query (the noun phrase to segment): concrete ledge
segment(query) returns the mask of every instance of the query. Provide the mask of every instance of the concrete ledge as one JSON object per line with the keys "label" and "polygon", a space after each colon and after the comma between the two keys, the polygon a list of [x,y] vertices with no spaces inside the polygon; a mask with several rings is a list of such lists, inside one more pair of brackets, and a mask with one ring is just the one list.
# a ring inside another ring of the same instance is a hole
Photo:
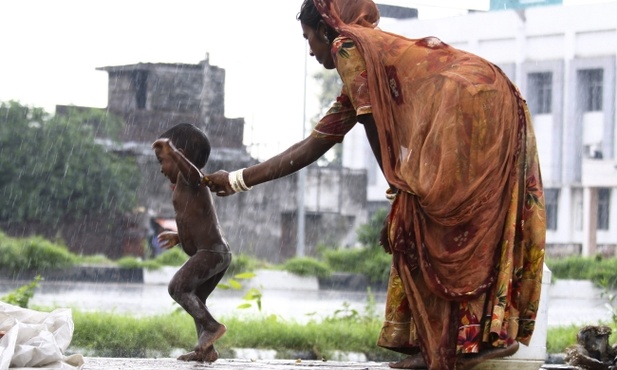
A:
{"label": "concrete ledge", "polygon": [[130,269],[111,267],[89,266],[75,266],[70,268],[61,270],[45,270],[41,271],[31,270],[24,270],[16,272],[0,272],[0,279],[16,281],[32,281],[37,275],[41,275],[45,281],[60,281],[83,282],[96,282],[101,283],[105,282],[116,283],[144,283],[144,273],[142,268]]}
{"label": "concrete ledge", "polygon": [[343,273],[338,273],[333,273],[329,278],[319,278],[318,281],[319,289],[326,290],[334,290],[357,291],[366,292],[369,287],[370,287],[372,291],[387,291],[387,282],[379,284],[370,283],[367,277],[361,274]]}
{"label": "concrete ledge", "polygon": [[525,360],[504,358],[502,359],[488,360],[475,366],[472,370],[538,370],[544,365],[544,361]]}
{"label": "concrete ledge", "polygon": [[[24,270],[13,272],[0,271],[0,280],[23,281],[30,281],[40,274],[47,281],[95,282],[100,283],[139,283],[159,285],[167,285],[179,267],[164,266],[156,270],[150,270],[138,268],[132,269],[115,267],[91,266],[77,266],[62,270],[46,270],[42,271]],[[270,289],[281,290],[289,289],[296,290],[300,287],[307,290],[337,290],[366,292],[369,287],[374,291],[383,291],[387,289],[386,283],[380,285],[370,283],[366,277],[360,274],[344,273],[334,273],[328,278],[305,277],[293,274],[286,271],[272,270],[256,270],[254,278],[247,281],[247,287],[257,287],[266,286]]]}
{"label": "concrete ledge", "polygon": [[319,288],[317,280],[315,277],[307,277],[294,274],[287,271],[271,270],[262,269],[254,272],[256,276],[246,281],[246,286],[250,288],[253,287],[258,289],[262,289],[265,287],[272,290],[318,290]]}

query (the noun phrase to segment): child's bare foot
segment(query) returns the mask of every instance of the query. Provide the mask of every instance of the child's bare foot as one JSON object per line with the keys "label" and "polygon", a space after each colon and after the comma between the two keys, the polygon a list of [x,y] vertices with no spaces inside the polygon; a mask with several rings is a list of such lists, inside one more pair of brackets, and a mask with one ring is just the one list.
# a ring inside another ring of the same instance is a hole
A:
{"label": "child's bare foot", "polygon": [[194,351],[192,351],[177,357],[177,360],[182,361],[196,361],[197,355],[198,354]]}
{"label": "child's bare foot", "polygon": [[196,352],[201,352],[206,353],[209,347],[213,346],[214,342],[224,335],[226,331],[226,326],[220,323],[217,330],[213,332],[208,332],[204,330],[200,335],[199,338],[197,347],[195,349]]}
{"label": "child's bare foot", "polygon": [[218,351],[215,350],[214,346],[210,346],[212,347],[209,347],[205,354],[203,356],[203,361],[211,363],[216,361],[219,357]]}
{"label": "child's bare foot", "polygon": [[478,364],[487,360],[504,357],[510,356],[517,352],[520,343],[516,342],[508,347],[504,348],[497,348],[485,350],[477,354],[472,355],[464,356],[458,361],[456,368],[458,370],[470,370]]}
{"label": "child's bare foot", "polygon": [[421,354],[422,353],[417,353],[397,362],[389,363],[389,367],[393,368],[402,369],[426,369],[427,367],[425,362]]}
{"label": "child's bare foot", "polygon": [[211,363],[216,361],[219,355],[217,350],[216,352],[214,346],[210,346],[205,353],[198,352],[194,351],[184,354],[178,357],[177,360],[182,361],[186,361],[207,362]]}

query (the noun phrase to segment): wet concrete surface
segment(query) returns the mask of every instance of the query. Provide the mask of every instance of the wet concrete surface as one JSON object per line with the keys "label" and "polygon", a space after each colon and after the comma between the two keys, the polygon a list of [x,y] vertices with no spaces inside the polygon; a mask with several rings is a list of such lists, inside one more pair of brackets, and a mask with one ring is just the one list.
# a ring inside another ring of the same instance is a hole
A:
{"label": "wet concrete surface", "polygon": [[[31,301],[32,306],[49,307],[68,307],[88,311],[96,310],[133,313],[138,316],[167,313],[178,308],[167,292],[167,284],[94,283],[42,282]],[[262,310],[259,314],[268,315],[273,314],[288,320],[295,320],[301,322],[330,315],[347,304],[350,308],[362,313],[366,309],[368,296],[366,292],[354,292],[333,290],[307,289],[297,286],[293,289],[272,289],[270,282],[254,282],[254,286],[262,291]],[[589,281],[577,280],[557,280],[549,286],[548,320],[547,327],[594,324],[613,321],[607,305],[611,304],[603,292]],[[256,314],[256,309],[242,310],[236,308],[243,303],[244,291],[222,290],[216,289],[209,301],[209,307],[214,316],[219,316],[231,313],[241,316]],[[374,299],[377,312],[381,312],[385,304],[385,292],[371,292]],[[1,281],[0,286],[0,297],[24,283]],[[611,303],[617,306],[617,302]]]}
{"label": "wet concrete surface", "polygon": [[173,359],[166,358],[156,359],[133,359],[111,358],[87,358],[82,370],[155,370],[159,369],[178,370],[209,369],[226,370],[249,369],[253,369],[296,370],[305,368],[325,370],[343,369],[348,370],[383,370],[390,369],[387,363],[371,362],[346,362],[290,360],[258,360],[220,359],[213,363],[184,362]]}

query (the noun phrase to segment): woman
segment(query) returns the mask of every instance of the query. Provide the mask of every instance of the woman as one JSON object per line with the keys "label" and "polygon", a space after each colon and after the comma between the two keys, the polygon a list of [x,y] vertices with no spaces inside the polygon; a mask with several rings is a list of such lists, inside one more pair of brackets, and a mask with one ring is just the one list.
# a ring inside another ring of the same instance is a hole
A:
{"label": "woman", "polygon": [[398,368],[467,369],[484,360],[513,354],[518,348],[518,342],[528,344],[533,331],[540,293],[544,252],[545,224],[544,202],[534,134],[526,105],[518,91],[499,68],[479,57],[451,47],[433,37],[414,40],[378,30],[379,12],[372,0],[305,0],[298,17],[312,54],[326,69],[336,68],[343,82],[343,91],[309,137],[265,162],[234,172],[219,171],[208,176],[207,186],[221,197],[248,190],[255,185],[285,176],[312,163],[343,138],[356,122],[362,123],[372,149],[390,186],[386,194],[393,202],[382,239],[383,248],[394,256],[386,307],[386,319],[378,341],[379,345],[411,356],[390,366]]}

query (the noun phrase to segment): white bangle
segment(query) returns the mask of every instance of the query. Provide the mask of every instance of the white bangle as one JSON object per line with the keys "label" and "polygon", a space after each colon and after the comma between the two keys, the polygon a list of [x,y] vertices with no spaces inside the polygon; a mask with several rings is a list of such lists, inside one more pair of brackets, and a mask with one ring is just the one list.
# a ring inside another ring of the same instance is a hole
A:
{"label": "white bangle", "polygon": [[244,181],[243,176],[243,174],[244,168],[239,170],[230,172],[228,176],[228,179],[231,187],[234,192],[237,193],[247,191],[252,189],[252,186],[248,187]]}
{"label": "white bangle", "polygon": [[237,171],[237,176],[238,182],[240,186],[244,191],[248,191],[252,189],[252,186],[250,187],[247,186],[245,182],[243,177],[243,173],[245,169],[244,168],[241,170]]}

